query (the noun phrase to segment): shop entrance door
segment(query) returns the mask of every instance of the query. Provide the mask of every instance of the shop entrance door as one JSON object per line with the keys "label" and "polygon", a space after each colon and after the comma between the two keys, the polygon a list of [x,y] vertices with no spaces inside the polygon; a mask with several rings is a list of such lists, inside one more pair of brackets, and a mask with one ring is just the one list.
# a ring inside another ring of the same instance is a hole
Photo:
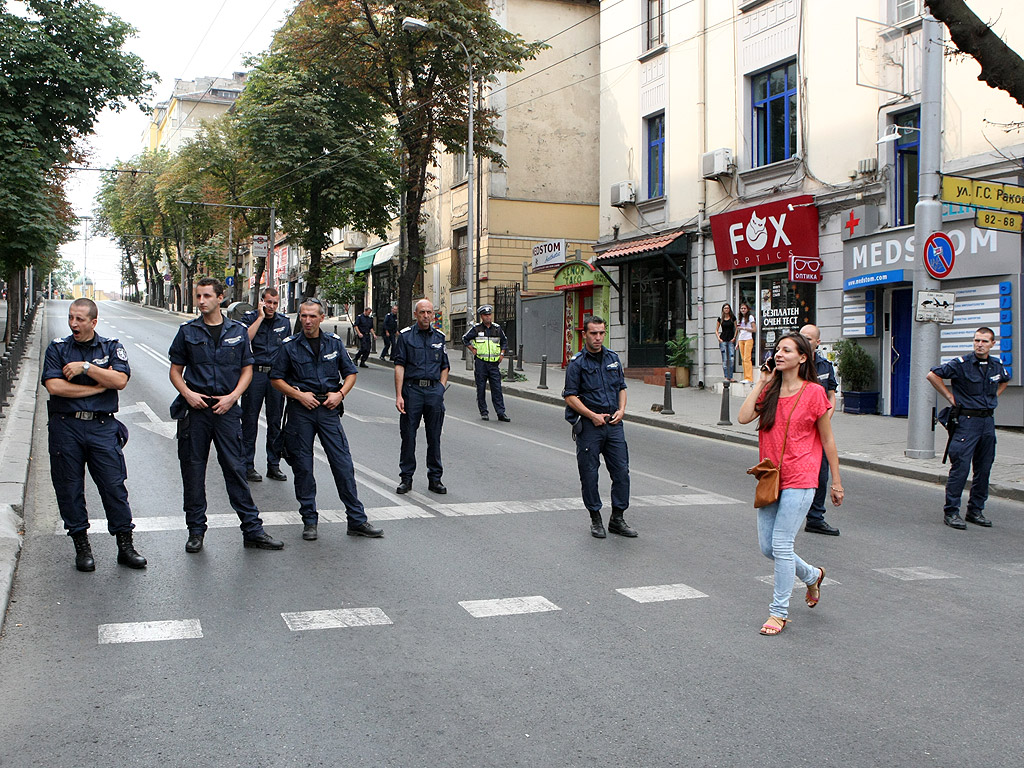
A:
{"label": "shop entrance door", "polygon": [[666,343],[671,333],[684,321],[682,281],[675,277],[676,273],[669,274],[663,259],[659,258],[633,263],[629,270],[629,341],[627,366],[632,367],[664,367],[666,363]]}
{"label": "shop entrance door", "polygon": [[891,346],[890,415],[906,417],[909,411],[910,369],[911,353],[911,331],[913,320],[913,289],[907,288],[893,291],[891,299]]}

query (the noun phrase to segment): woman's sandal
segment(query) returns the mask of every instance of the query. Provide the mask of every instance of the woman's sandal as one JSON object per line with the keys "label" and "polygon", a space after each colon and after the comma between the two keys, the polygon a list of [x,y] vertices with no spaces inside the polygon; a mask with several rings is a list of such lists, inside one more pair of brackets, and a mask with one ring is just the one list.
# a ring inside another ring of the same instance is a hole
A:
{"label": "woman's sandal", "polygon": [[760,630],[760,634],[766,636],[774,636],[780,634],[788,623],[788,619],[772,615],[771,614]]}
{"label": "woman's sandal", "polygon": [[805,598],[805,604],[810,608],[816,607],[820,599],[820,588],[825,577],[825,569],[820,566],[820,575],[814,585],[807,585],[807,592]]}

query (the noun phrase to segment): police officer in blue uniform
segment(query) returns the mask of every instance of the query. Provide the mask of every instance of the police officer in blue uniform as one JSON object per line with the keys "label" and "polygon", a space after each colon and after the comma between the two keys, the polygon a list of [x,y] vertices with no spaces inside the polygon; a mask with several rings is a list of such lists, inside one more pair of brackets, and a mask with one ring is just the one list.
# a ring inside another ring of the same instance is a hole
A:
{"label": "police officer in blue uniform", "polygon": [[628,451],[622,422],[626,406],[626,385],[619,355],[603,346],[606,332],[604,319],[588,315],[584,320],[584,349],[572,357],[566,369],[563,396],[566,403],[566,419],[574,424],[574,434],[583,501],[591,517],[591,534],[597,538],[606,538],[606,533],[601,516],[602,503],[598,488],[600,457],[602,454],[612,482],[611,489],[612,511],[607,530],[619,535],[632,538],[639,534],[624,521],[624,513],[629,505],[629,486]]}
{"label": "police officer in blue uniform", "polygon": [[486,398],[486,387],[490,384],[492,403],[496,411],[498,420],[502,422],[511,422],[510,417],[506,413],[502,390],[500,365],[508,345],[507,339],[503,330],[499,324],[493,322],[493,306],[483,304],[478,310],[479,322],[467,331],[463,338],[463,345],[474,355],[474,377],[477,394],[477,402],[482,421],[489,420]]}
{"label": "police officer in blue uniform", "polygon": [[215,278],[205,277],[196,282],[195,297],[201,316],[180,326],[169,350],[170,380],[179,393],[171,407],[171,417],[177,420],[178,453],[183,482],[183,504],[188,533],[186,552],[197,553],[202,550],[207,529],[205,479],[211,441],[215,445],[231,505],[240,519],[244,546],[276,550],[285,546],[266,533],[247,484],[241,425],[241,410],[237,401],[251,380],[253,360],[245,325],[223,316],[220,305],[224,289]]}
{"label": "police officer in blue uniform", "polygon": [[398,328],[398,309],[397,305],[392,305],[389,313],[385,317],[383,321],[383,346],[380,358],[387,359],[393,346]]}
{"label": "police officer in blue uniform", "polygon": [[255,457],[259,416],[265,400],[267,429],[266,443],[267,465],[267,478],[284,482],[288,478],[280,469],[280,457],[273,446],[278,445],[283,409],[283,396],[269,383],[271,367],[283,341],[290,335],[290,322],[286,316],[278,312],[279,294],[274,287],[263,289],[258,309],[243,314],[242,321],[248,328],[248,334],[254,359],[252,380],[242,397],[242,426],[248,482],[261,482],[262,476],[255,470]]}
{"label": "police officer in blue uniform", "polygon": [[[839,536],[840,530],[824,520],[825,501],[829,494],[829,467],[827,458],[823,451],[817,489],[805,520],[805,531],[824,535]],[[824,387],[831,407],[828,413],[830,420],[835,412],[836,391],[838,386],[833,363],[818,351],[820,342],[820,330],[814,324],[807,324],[800,329],[799,333],[809,342],[814,353],[814,362],[819,383]]]}
{"label": "police officer in blue uniform", "polygon": [[396,407],[400,414],[401,453],[400,458],[400,483],[395,492],[403,494],[411,490],[416,467],[415,443],[420,421],[424,420],[427,442],[427,456],[428,490],[443,495],[448,491],[441,481],[443,470],[440,447],[440,440],[445,410],[443,399],[449,373],[449,363],[443,333],[432,327],[434,308],[430,300],[422,299],[415,306],[414,314],[416,323],[398,332],[392,356],[395,366]]}
{"label": "police officer in blue uniform", "polygon": [[[996,450],[994,411],[998,404],[998,397],[1007,387],[1009,376],[999,359],[989,354],[995,342],[994,332],[988,326],[976,329],[973,339],[973,353],[955,358],[945,364],[933,367],[926,378],[952,407],[939,420],[959,417],[959,423],[952,436],[949,448],[950,470],[946,486],[944,513],[944,524],[959,531],[967,528],[959,513],[962,492],[973,463],[973,475],[965,521],[984,527],[991,527],[992,523],[983,513],[988,494],[989,477]],[[945,386],[944,379],[950,379],[950,387]]]}
{"label": "police officer in blue uniform", "polygon": [[118,391],[125,387],[130,376],[127,354],[117,339],[108,339],[95,334],[98,315],[96,303],[81,297],[70,304],[68,322],[72,335],[52,340],[45,353],[42,382],[51,396],[48,402],[48,432],[51,475],[61,517],[76,549],[76,569],[88,572],[95,571],[95,562],[88,538],[89,523],[85,495],[85,470],[86,464],[97,486],[107,519],[108,531],[116,539],[118,550],[117,563],[138,569],[146,567],[147,561],[134,549],[132,517],[126,487],[126,467],[122,450],[127,433],[113,415],[118,411]]}
{"label": "police officer in blue uniform", "polygon": [[354,326],[358,339],[358,350],[355,361],[359,367],[367,368],[366,361],[370,357],[372,341],[375,335],[370,307],[365,307],[363,312],[355,319]]}
{"label": "police officer in blue uniform", "polygon": [[347,535],[377,538],[383,536],[383,531],[369,524],[362,504],[358,498],[351,453],[340,420],[344,412],[343,400],[356,383],[357,369],[346,352],[342,339],[334,333],[324,333],[319,329],[324,317],[324,308],[318,299],[307,297],[299,307],[299,317],[303,331],[286,339],[276,359],[270,376],[274,387],[289,399],[281,442],[295,475],[295,490],[304,527],[302,537],[306,541],[316,540],[318,519],[313,461],[314,438],[318,437],[327,457],[348,521]]}

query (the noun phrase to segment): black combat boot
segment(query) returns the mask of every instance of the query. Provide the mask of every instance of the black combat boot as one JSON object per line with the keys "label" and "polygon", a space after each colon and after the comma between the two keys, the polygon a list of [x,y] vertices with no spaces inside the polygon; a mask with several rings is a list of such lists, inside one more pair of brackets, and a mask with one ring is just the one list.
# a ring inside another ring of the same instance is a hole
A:
{"label": "black combat boot", "polygon": [[590,513],[592,525],[590,530],[593,537],[598,538],[606,538],[606,531],[599,511]]}
{"label": "black combat boot", "polygon": [[139,569],[145,568],[147,564],[147,560],[136,551],[133,544],[133,533],[129,530],[115,533],[118,549],[117,562],[130,568]]}
{"label": "black combat boot", "polygon": [[613,533],[626,537],[633,538],[639,534],[626,523],[623,516],[624,512],[620,510],[613,509],[611,517],[608,526],[608,530]]}
{"label": "black combat boot", "polygon": [[81,531],[72,535],[72,539],[76,550],[76,555],[75,566],[80,571],[87,572],[91,572],[95,570],[95,562],[86,531]]}

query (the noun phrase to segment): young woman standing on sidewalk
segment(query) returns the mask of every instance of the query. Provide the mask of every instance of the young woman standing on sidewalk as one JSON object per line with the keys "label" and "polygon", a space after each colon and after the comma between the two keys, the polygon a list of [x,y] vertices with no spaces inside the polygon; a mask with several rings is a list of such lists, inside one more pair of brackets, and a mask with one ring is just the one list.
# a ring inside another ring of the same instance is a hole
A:
{"label": "young woman standing on sidewalk", "polygon": [[772,460],[780,469],[780,495],[777,502],[757,510],[758,539],[762,553],[774,561],[774,584],[770,615],[760,631],[762,635],[778,635],[787,624],[790,598],[796,577],[807,585],[806,604],[813,608],[818,602],[825,569],[812,567],[794,553],[794,540],[815,493],[823,448],[832,474],[831,497],[834,506],[842,505],[843,497],[837,452],[828,412],[831,407],[824,389],[818,382],[811,349],[807,340],[796,334],[786,334],[776,346],[773,371],[769,361],[761,370],[759,379],[741,407],[737,420],[744,425],[758,418],[759,456]]}
{"label": "young woman standing on sidewalk", "polygon": [[753,382],[753,335],[756,329],[748,304],[741,302],[739,306],[739,311],[737,337],[737,351],[742,363],[745,381]]}
{"label": "young woman standing on sidewalk", "polygon": [[735,368],[735,347],[736,321],[730,306],[727,302],[722,307],[716,326],[716,336],[718,340],[722,357],[724,380],[732,382]]}

